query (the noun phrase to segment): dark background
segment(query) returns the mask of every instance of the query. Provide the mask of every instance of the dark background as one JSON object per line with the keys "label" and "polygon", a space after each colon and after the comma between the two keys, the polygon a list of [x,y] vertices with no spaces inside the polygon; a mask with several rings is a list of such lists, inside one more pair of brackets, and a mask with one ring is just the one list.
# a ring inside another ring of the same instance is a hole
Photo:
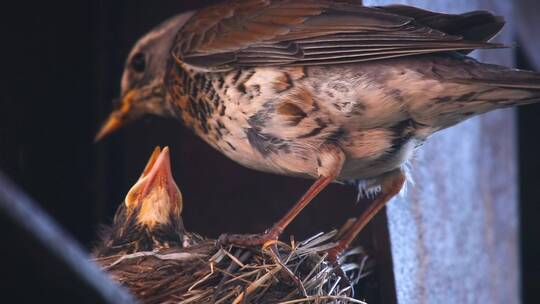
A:
{"label": "dark background", "polygon": [[[167,0],[153,1],[124,0],[120,1],[83,0],[62,3],[52,2],[19,3],[9,9],[3,26],[3,54],[0,109],[0,169],[13,179],[45,208],[66,229],[87,248],[91,248],[99,223],[108,223],[125,194],[137,178],[155,145],[171,146],[174,176],[184,195],[184,219],[186,228],[214,238],[222,232],[257,232],[269,227],[309,187],[310,181],[271,175],[248,170],[234,163],[209,147],[176,122],[150,117],[138,122],[97,144],[93,144],[93,136],[112,107],[111,100],[118,96],[120,76],[126,56],[136,39],[165,18],[186,9],[212,2]],[[540,187],[540,144],[538,139],[540,106],[534,105],[519,110],[519,128],[522,264],[524,298],[526,303],[539,303],[538,298],[540,243],[538,226]],[[5,262],[0,273],[2,295],[17,296],[20,302],[57,299],[56,291],[60,288],[64,294],[71,292],[70,282],[61,279],[61,268],[44,267],[47,262],[36,247],[27,243],[25,235],[14,229],[12,223],[0,217],[1,257]],[[316,199],[286,233],[294,233],[297,239],[337,227],[346,219],[360,213],[362,206],[355,204],[355,190],[351,187],[333,185]],[[381,214],[360,237],[360,242],[377,261],[374,275],[366,281],[361,292],[370,303],[390,303],[394,301],[393,282],[385,217]],[[519,55],[519,62],[522,67],[528,66],[525,56]]]}

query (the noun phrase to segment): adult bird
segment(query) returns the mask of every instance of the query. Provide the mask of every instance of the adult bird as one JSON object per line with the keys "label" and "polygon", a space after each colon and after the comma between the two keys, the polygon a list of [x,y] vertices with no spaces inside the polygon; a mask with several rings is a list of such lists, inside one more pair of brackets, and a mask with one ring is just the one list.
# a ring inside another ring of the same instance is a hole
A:
{"label": "adult bird", "polygon": [[256,245],[279,237],[283,230],[317,194],[332,182],[352,183],[358,186],[359,194],[373,198],[371,204],[329,255],[334,259],[344,250],[367,223],[402,187],[406,179],[403,168],[415,149],[432,134],[479,114],[496,109],[535,102],[540,98],[540,74],[479,63],[466,54],[475,49],[504,47],[488,41],[504,26],[504,19],[482,10],[458,15],[441,14],[407,6],[363,7],[357,1],[295,0],[239,0],[228,1],[193,12],[181,14],[165,22],[140,39],[129,54],[122,79],[122,97],[119,105],[102,128],[97,138],[101,138],[121,126],[146,114],[152,114],[177,118],[210,145],[242,165],[261,171],[315,179],[314,183],[285,216],[264,233],[256,235],[229,235],[224,240],[239,244]]}

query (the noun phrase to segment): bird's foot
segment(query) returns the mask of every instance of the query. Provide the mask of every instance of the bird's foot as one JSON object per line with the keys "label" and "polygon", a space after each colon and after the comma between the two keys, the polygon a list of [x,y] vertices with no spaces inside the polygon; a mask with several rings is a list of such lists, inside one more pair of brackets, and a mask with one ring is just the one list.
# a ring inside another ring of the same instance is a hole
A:
{"label": "bird's foot", "polygon": [[339,245],[337,246],[332,248],[327,251],[326,250],[327,256],[327,260],[333,265],[331,266],[335,266],[339,265],[339,259],[342,253],[342,250],[338,249]]}
{"label": "bird's foot", "polygon": [[281,233],[279,229],[275,228],[271,228],[263,233],[257,234],[222,234],[218,239],[218,244],[223,246],[228,245],[233,245],[241,247],[252,247],[261,246],[269,242],[277,241]]}
{"label": "bird's foot", "polygon": [[352,296],[354,293],[354,288],[353,284],[341,266],[340,260],[341,256],[345,250],[342,245],[338,243],[338,245],[326,251],[327,255],[327,259],[330,263],[333,268],[333,272],[340,278],[339,284],[342,289],[350,287]]}

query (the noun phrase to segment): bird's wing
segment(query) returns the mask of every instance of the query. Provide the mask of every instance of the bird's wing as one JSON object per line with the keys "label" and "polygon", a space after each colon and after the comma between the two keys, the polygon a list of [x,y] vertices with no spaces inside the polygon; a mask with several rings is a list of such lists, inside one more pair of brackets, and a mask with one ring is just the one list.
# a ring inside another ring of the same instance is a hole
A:
{"label": "bird's wing", "polygon": [[474,11],[461,14],[448,14],[438,13],[409,6],[403,5],[389,5],[390,6],[377,7],[386,12],[409,17],[414,19],[416,24],[420,24],[451,35],[461,36],[465,40],[480,42],[487,41],[494,37],[505,26],[505,19],[501,16],[496,16],[489,12],[485,11]]}
{"label": "bird's wing", "polygon": [[[180,61],[195,68],[206,70],[226,70],[238,67],[279,65],[320,65],[366,61],[447,51],[470,50],[477,48],[501,47],[501,45],[465,39],[459,35],[452,35],[417,22],[419,11],[408,10],[400,15],[398,10],[364,7],[355,0],[330,1],[324,0],[236,0],[209,7],[196,13],[178,33],[173,50],[173,56]],[[432,20],[438,14],[430,13]]]}

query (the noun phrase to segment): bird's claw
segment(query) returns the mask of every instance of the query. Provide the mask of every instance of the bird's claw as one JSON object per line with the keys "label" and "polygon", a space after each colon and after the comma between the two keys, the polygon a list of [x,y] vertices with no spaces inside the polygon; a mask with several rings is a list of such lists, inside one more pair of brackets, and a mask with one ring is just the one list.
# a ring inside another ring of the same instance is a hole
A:
{"label": "bird's claw", "polygon": [[340,277],[340,284],[339,282],[341,288],[346,288],[350,287],[352,295],[354,293],[354,288],[353,284],[341,266],[340,261],[341,256],[344,250],[338,245],[338,246],[332,248],[327,251],[327,259],[330,263],[333,268],[333,273]]}
{"label": "bird's claw", "polygon": [[339,266],[339,259],[341,255],[342,251],[336,246],[326,251],[327,255],[327,259],[331,264],[333,266]]}

